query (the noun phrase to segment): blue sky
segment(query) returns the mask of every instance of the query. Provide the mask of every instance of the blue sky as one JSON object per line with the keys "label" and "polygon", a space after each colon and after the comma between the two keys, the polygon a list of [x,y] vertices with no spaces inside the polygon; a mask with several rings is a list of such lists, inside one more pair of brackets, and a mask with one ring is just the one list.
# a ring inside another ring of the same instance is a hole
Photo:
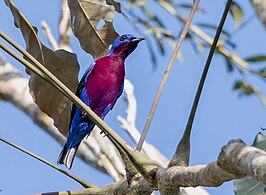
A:
{"label": "blue sky", "polygon": [[[245,97],[239,97],[237,93],[232,90],[234,81],[241,77],[236,73],[228,74],[224,61],[220,56],[214,56],[196,115],[191,138],[191,165],[205,164],[216,160],[222,146],[231,139],[242,138],[247,144],[251,144],[256,134],[260,131],[260,127],[266,127],[265,114],[265,108],[255,96]],[[198,83],[208,51],[206,50],[196,55],[190,44],[186,41],[182,46],[184,62],[175,62],[165,87],[150,129],[147,140],[154,145],[169,158],[171,158],[185,126]],[[83,189],[80,185],[49,167],[0,142],[0,191],[0,195],[29,194],[52,191],[60,191],[74,189]],[[48,135],[40,129],[23,113],[9,103],[0,101],[0,119],[1,127],[0,136],[33,152],[52,162],[56,163],[57,157],[62,147]],[[164,57],[157,53],[159,59],[157,68],[153,70],[146,45],[142,42],[137,49],[126,61],[127,78],[131,80],[135,87],[135,92],[138,104],[137,128],[142,130],[160,81],[172,52],[168,46]],[[36,1],[32,0],[20,1],[13,1],[31,23],[40,29],[40,22],[44,19],[49,25],[56,36],[59,16],[60,1]],[[233,37],[232,41],[237,44],[236,52],[242,57],[251,56],[257,54],[265,54],[266,32],[255,16],[248,25]],[[104,185],[112,182],[111,178],[86,165],[77,158],[71,172],[86,180],[90,181],[98,185]],[[196,14],[194,22],[207,22],[217,25],[222,13],[225,1],[215,1],[207,0],[201,2],[200,6],[206,10],[205,14]],[[1,18],[0,29],[19,43],[24,46],[24,42],[18,29],[14,27],[11,13],[2,1],[0,5],[0,12]],[[119,123],[116,119],[117,115],[125,115],[126,104],[122,96],[117,103],[113,111],[107,116],[105,121],[120,135],[133,146],[133,144],[125,132],[121,130]],[[81,75],[93,59],[81,49],[76,38],[72,36],[73,51],[78,54],[78,59],[81,66]],[[121,15],[117,15],[114,22],[115,28],[119,34],[128,33],[137,34]],[[212,194],[233,194],[231,181],[217,188],[206,188]],[[177,33],[181,30],[177,23],[166,12],[161,11],[161,16],[171,30]],[[246,18],[254,13],[249,2],[238,1],[243,8]],[[230,16],[224,27],[231,32],[235,26]],[[15,67],[24,72],[22,65],[7,57]],[[47,45],[47,41],[40,30],[39,34],[42,41]],[[154,9],[159,11],[159,7],[153,6]]]}

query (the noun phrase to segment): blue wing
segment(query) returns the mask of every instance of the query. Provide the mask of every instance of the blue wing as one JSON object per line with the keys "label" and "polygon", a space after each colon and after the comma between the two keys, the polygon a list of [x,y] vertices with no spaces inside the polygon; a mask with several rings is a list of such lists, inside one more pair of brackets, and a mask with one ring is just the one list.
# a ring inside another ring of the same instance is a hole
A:
{"label": "blue wing", "polygon": [[123,92],[124,88],[124,81],[121,86],[120,87],[120,88],[117,99],[120,97]]}
{"label": "blue wing", "polygon": [[[76,94],[77,97],[80,97],[81,94],[83,89],[84,89],[85,82],[86,82],[90,74],[96,63],[94,61],[88,68],[82,77],[82,79],[80,81],[75,94]],[[76,112],[76,108],[77,108],[75,104],[72,104],[71,110],[70,123],[69,129],[70,129],[72,121]],[[82,97],[82,101],[84,101],[83,99]],[[88,104],[87,104],[88,106],[90,105]]]}
{"label": "blue wing", "polygon": [[[66,148],[68,149],[75,146],[89,133],[89,131],[93,129],[94,125],[93,123],[88,123],[84,121],[82,117],[83,115],[82,111],[80,109],[79,110],[75,104],[72,104],[71,113],[71,115],[69,127],[69,133],[68,138],[66,144]],[[78,96],[85,104],[89,106],[89,100],[87,99],[86,92],[84,86],[91,72],[95,65],[94,61],[89,67],[84,74],[77,88],[76,92],[76,96]]]}

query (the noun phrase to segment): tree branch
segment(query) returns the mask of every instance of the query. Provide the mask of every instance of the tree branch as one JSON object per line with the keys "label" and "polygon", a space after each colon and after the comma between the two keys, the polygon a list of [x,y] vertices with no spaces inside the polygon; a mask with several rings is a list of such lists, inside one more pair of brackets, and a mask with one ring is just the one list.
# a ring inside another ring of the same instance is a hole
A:
{"label": "tree branch", "polygon": [[90,188],[83,190],[77,190],[61,192],[56,192],[37,194],[38,195],[70,195],[68,194],[75,195],[81,195],[79,194],[88,195],[112,195],[116,194],[121,195],[119,194],[136,195],[149,195],[152,193],[153,189],[146,180],[141,177],[137,177],[133,183],[133,185],[129,186],[126,180],[124,180],[108,185],[96,188]]}
{"label": "tree branch", "polygon": [[43,22],[42,20],[41,25],[43,32],[47,39],[49,43],[53,50],[55,50],[59,49],[59,47],[52,33],[50,28],[46,22],[44,20]]}
{"label": "tree branch", "polygon": [[1,141],[13,147],[30,156],[36,159],[49,166],[62,173],[71,178],[79,183],[85,188],[95,187],[97,186],[93,184],[82,179],[81,179],[74,175],[62,169],[48,161],[33,153],[23,148],[8,141],[0,137],[0,141]]}
{"label": "tree branch", "polygon": [[[136,98],[134,92],[134,87],[132,83],[128,80],[125,80],[124,90],[126,95],[126,100],[128,104],[128,107],[126,111],[127,114],[126,119],[121,116],[117,117],[119,122],[121,123],[121,127],[129,134],[135,143],[137,143],[140,137],[140,134],[138,130],[135,125],[136,116],[137,112],[137,103]],[[147,156],[156,161],[166,166],[169,162],[169,160],[156,148],[152,145],[144,141],[142,152],[144,152]],[[185,188],[180,188],[180,195],[186,195],[188,194],[195,193],[199,195],[208,195],[209,193],[201,187],[193,188],[187,187]]]}
{"label": "tree branch", "polygon": [[67,51],[72,52],[72,49],[70,43],[70,36],[72,32],[71,25],[70,16],[70,12],[68,7],[67,0],[61,0],[61,11],[59,25],[59,39],[58,44],[51,32],[49,25],[44,21],[41,22],[41,24],[44,34],[45,35],[53,50],[63,49]]}
{"label": "tree branch", "polygon": [[59,26],[59,47],[68,51],[72,51],[70,43],[70,35],[72,34],[71,23],[70,16],[70,12],[68,6],[68,1],[66,0],[61,0],[61,10]]}
{"label": "tree branch", "polygon": [[175,166],[171,167],[168,169],[162,169],[158,171],[158,175],[157,176],[162,185],[163,184],[169,188],[175,188],[178,186],[182,187],[186,187],[191,186],[189,187],[203,186],[214,187],[218,186],[227,181],[238,178],[238,177],[232,174],[227,173],[227,172],[222,170],[217,164],[217,162],[213,162],[206,165],[201,165],[185,167],[186,166]]}
{"label": "tree branch", "polygon": [[[256,178],[262,182],[266,183],[264,176],[266,169],[264,163],[266,160],[266,156],[265,152],[256,148],[247,146],[242,142],[239,141],[229,142],[229,144],[223,148],[223,152],[221,153],[218,161],[221,168],[230,172],[238,173],[238,175],[222,173],[220,168],[217,167],[217,163],[211,163],[208,165],[184,168],[177,167],[171,168],[162,173],[161,169],[156,173],[159,175],[164,175],[163,177],[167,178],[171,175],[178,175],[174,178],[182,178],[183,184],[176,183],[176,185],[187,186],[205,185],[210,186],[218,185],[222,182],[248,174],[249,175]],[[0,68],[1,78],[0,84],[1,93],[0,97],[13,103],[19,107],[34,118],[36,124],[38,124],[43,128],[51,127],[46,131],[54,135],[52,136],[64,140],[63,136],[51,125],[52,121],[51,119],[47,120],[47,116],[40,112],[34,102],[30,102],[29,93],[27,89],[27,81],[19,72],[12,68],[11,64],[3,63],[5,59],[1,58],[1,64]],[[199,183],[194,180],[196,175],[202,175]],[[21,101],[25,95],[27,101]],[[175,184],[173,180],[168,179],[170,183]],[[212,181],[206,180],[211,175]],[[87,149],[83,154],[83,155],[91,150]],[[255,172],[251,171],[253,170],[258,170]],[[225,177],[221,177],[221,175],[225,175]],[[14,88],[11,86],[17,86]],[[19,96],[18,93],[22,93]],[[160,178],[161,176],[156,176]]]}
{"label": "tree branch", "polygon": [[237,175],[241,177],[241,176],[248,175],[265,184],[266,184],[266,153],[265,151],[251,146],[247,146],[242,140],[238,139],[239,140],[233,140],[229,141],[227,145],[223,147],[218,159],[218,164],[221,168],[229,173]]}
{"label": "tree branch", "polygon": [[[128,133],[135,143],[137,143],[140,137],[140,134],[138,130],[135,125],[136,121],[137,107],[137,103],[136,98],[134,94],[134,87],[132,83],[128,80],[125,80],[124,90],[126,95],[126,100],[128,104],[128,107],[126,111],[127,115],[125,120],[120,114],[117,118],[118,120],[121,124],[121,128],[122,128]],[[161,164],[166,165],[169,161],[161,152],[152,145],[144,141],[143,147],[142,150],[146,155],[152,159],[161,163]]]}
{"label": "tree branch", "polygon": [[201,95],[203,88],[207,75],[211,62],[213,56],[221,33],[228,13],[232,2],[232,0],[228,0],[218,27],[212,44],[205,64],[203,72],[201,76],[199,84],[194,98],[192,107],[189,116],[183,135],[169,164],[168,167],[170,167],[174,165],[179,165],[184,166],[189,164],[190,150],[190,137],[193,124],[198,105]]}
{"label": "tree branch", "polygon": [[238,178],[248,175],[266,184],[266,163],[266,152],[254,147],[248,146],[241,140],[230,140],[227,145],[222,148],[222,152],[219,154],[218,160],[207,165],[201,165],[186,167],[178,166],[174,166],[168,169],[164,169],[158,170],[157,174],[157,178],[159,182],[164,183],[168,188],[180,186],[186,187],[189,186],[205,186],[214,187],[218,186],[227,181]]}
{"label": "tree branch", "polygon": [[[130,186],[124,181],[119,182],[99,188],[93,188],[80,191],[71,191],[71,193],[76,194],[80,193],[85,194],[104,194],[110,192],[111,195],[115,192],[118,194],[147,194],[159,187],[164,190],[171,189],[176,189],[179,187],[191,187],[202,186],[215,187],[220,185],[225,182],[248,175],[253,177],[266,184],[266,167],[265,163],[266,159],[266,152],[255,147],[247,146],[242,140],[231,140],[227,145],[222,148],[222,152],[219,154],[218,161],[212,162],[206,165],[200,165],[187,167],[175,166],[168,168],[163,168],[161,167],[157,169],[155,181],[157,182],[156,185],[150,185],[141,177],[137,177],[134,182],[132,182]],[[67,194],[67,192],[61,192],[58,194]],[[59,192],[49,193],[47,194],[51,195]],[[137,189],[140,191],[133,191]]]}

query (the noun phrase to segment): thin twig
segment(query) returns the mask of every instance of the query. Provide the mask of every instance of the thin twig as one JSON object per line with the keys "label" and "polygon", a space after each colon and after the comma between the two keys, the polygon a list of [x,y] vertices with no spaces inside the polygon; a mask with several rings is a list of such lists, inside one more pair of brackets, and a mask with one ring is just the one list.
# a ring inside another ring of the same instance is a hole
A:
{"label": "thin twig", "polygon": [[41,24],[41,26],[43,30],[43,32],[47,39],[49,43],[53,50],[57,50],[59,47],[56,40],[55,39],[48,24],[47,25],[46,21],[42,21]]}
{"label": "thin twig", "polygon": [[[239,25],[227,36],[222,40],[218,42],[224,42],[224,43],[228,42],[228,41],[245,27],[255,18],[255,14],[250,15],[247,19],[246,19]],[[219,44],[218,44],[219,46],[221,45]]]}
{"label": "thin twig", "polygon": [[72,49],[70,43],[70,36],[72,33],[71,27],[70,12],[68,5],[68,1],[66,0],[61,0],[61,11],[60,15],[59,30],[59,48],[64,49],[70,52],[72,51]]}
{"label": "thin twig", "polygon": [[[136,144],[137,144],[140,137],[140,134],[138,130],[135,125],[137,110],[137,103],[136,98],[134,92],[134,87],[132,83],[128,80],[126,78],[125,82],[124,89],[126,95],[126,99],[128,107],[126,111],[127,114],[126,119],[119,115],[118,115],[117,119],[121,124],[121,128],[122,128],[126,131]],[[169,160],[152,145],[144,141],[143,147],[142,148],[142,152],[152,159],[166,166],[169,162]]]}
{"label": "thin twig", "polygon": [[166,70],[164,74],[157,92],[156,96],[154,100],[149,114],[142,133],[136,149],[139,151],[140,151],[142,147],[148,131],[155,112],[161,95],[162,91],[167,80],[168,76],[176,57],[185,38],[189,28],[189,26],[196,11],[200,0],[195,0],[195,2],[193,5],[193,7],[190,13],[187,21],[181,34],[174,51],[171,57]]}
{"label": "thin twig", "polygon": [[24,153],[25,153],[30,156],[38,160],[51,167],[60,172],[73,179],[82,185],[83,187],[88,188],[96,187],[97,186],[93,184],[77,177],[78,176],[73,175],[70,173],[62,169],[48,161],[33,153],[19,146],[4,139],[0,137],[0,141],[1,141],[19,150]]}
{"label": "thin twig", "polygon": [[213,56],[224,24],[232,2],[232,0],[228,0],[225,8],[220,22],[218,27],[212,44],[205,65],[197,90],[190,113],[184,133],[178,145],[175,153],[173,157],[168,166],[169,167],[173,166],[174,165],[180,165],[184,166],[188,165],[189,161],[190,151],[190,139],[191,131],[195,115],[199,101],[201,94],[206,78],[211,62]]}

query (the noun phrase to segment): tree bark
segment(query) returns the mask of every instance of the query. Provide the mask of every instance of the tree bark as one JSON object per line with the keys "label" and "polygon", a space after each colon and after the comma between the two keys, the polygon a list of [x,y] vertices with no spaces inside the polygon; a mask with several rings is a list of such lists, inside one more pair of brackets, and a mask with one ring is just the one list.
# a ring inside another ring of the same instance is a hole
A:
{"label": "tree bark", "polygon": [[[207,165],[201,165],[185,167],[179,166],[173,166],[169,168],[159,167],[156,172],[156,177],[151,185],[141,176],[136,176],[130,186],[124,182],[115,183],[95,189],[93,188],[80,191],[71,191],[70,193],[76,194],[80,193],[85,194],[105,194],[108,187],[110,194],[148,194],[152,191],[158,189],[163,192],[172,192],[163,194],[177,194],[178,188],[181,187],[192,187],[201,186],[216,187],[227,181],[248,175],[255,178],[259,181],[266,183],[266,152],[255,147],[247,146],[242,140],[230,140],[227,145],[223,147],[217,161],[210,163]],[[55,192],[59,194],[66,194],[70,192]],[[55,193],[49,193],[46,195],[56,194]],[[176,188],[176,192],[172,190]]]}

